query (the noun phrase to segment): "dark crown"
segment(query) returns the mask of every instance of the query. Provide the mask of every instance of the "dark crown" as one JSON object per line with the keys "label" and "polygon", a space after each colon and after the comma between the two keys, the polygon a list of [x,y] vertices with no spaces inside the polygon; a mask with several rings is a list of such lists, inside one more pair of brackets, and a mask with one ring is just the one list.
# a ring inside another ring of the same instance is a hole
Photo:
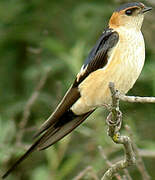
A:
{"label": "dark crown", "polygon": [[114,11],[117,12],[118,12],[127,8],[138,6],[136,7],[142,7],[142,3],[138,2],[130,2],[132,3],[127,3],[122,5]]}

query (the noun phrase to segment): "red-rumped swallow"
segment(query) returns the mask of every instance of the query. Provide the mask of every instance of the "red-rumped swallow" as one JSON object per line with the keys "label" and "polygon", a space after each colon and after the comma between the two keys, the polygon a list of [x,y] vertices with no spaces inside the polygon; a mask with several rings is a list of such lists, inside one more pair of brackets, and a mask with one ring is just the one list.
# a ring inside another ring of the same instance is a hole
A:
{"label": "red-rumped swallow", "polygon": [[145,46],[143,36],[141,32],[141,28],[144,18],[144,14],[152,9],[151,7],[146,7],[142,2],[134,2],[125,4],[116,9],[110,18],[109,25],[104,31],[94,47],[90,52],[85,62],[77,76],[74,82],[69,89],[60,103],[52,114],[48,119],[41,127],[36,134],[38,138],[22,157],[4,174],[2,178],[7,177],[12,170],[31,153],[36,150],[43,150],[54,144],[68,134],[79,125],[98,107],[111,103],[111,97],[109,87],[108,88],[109,82],[113,82],[116,88],[122,93],[127,93],[133,86],[140,74],[144,64],[145,56]]}

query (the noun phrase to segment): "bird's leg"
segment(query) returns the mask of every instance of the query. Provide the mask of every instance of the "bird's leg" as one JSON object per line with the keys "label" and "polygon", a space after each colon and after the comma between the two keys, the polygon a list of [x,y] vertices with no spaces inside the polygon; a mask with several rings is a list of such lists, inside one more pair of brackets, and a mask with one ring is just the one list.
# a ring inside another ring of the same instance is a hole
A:
{"label": "bird's leg", "polygon": [[106,119],[106,122],[108,126],[109,127],[111,128],[108,128],[108,135],[112,137],[113,139],[117,139],[114,137],[117,137],[116,133],[117,135],[121,127],[122,123],[122,112],[119,110],[118,109],[116,113],[118,114],[115,116],[115,119],[112,112],[111,111]]}

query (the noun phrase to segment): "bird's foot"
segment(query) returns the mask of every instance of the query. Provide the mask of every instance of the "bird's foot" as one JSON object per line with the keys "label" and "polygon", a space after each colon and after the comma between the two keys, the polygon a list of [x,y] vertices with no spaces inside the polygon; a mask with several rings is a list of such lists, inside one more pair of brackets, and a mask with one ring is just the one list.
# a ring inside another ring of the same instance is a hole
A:
{"label": "bird's foot", "polygon": [[[114,140],[117,136],[117,132],[118,133],[121,127],[122,123],[122,112],[119,110],[114,111],[116,112],[116,117],[115,119],[112,112],[109,113],[109,114],[107,118],[106,117],[106,122],[109,127],[113,127],[109,129],[108,131],[108,135],[112,137],[113,137]],[[113,130],[112,133],[110,129],[114,129]]]}

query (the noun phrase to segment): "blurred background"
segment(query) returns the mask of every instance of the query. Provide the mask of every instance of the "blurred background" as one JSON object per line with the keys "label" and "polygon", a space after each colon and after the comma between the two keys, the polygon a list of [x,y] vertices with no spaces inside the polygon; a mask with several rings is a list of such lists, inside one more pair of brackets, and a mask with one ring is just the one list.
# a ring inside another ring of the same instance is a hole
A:
{"label": "blurred background", "polygon": [[[33,142],[32,137],[35,131],[50,115],[74,79],[88,53],[106,26],[113,10],[121,4],[128,1],[108,0],[43,0],[1,0],[0,3],[0,100],[0,174],[3,174],[8,167],[21,155],[25,152],[29,145]],[[123,146],[114,144],[107,135],[107,127],[105,121],[108,112],[100,108],[72,133],[52,147],[44,151],[34,153],[15,170],[8,178],[8,180],[65,180],[76,179],[83,170],[89,168],[88,172],[80,179],[97,179],[101,177],[108,167],[105,160],[99,151],[98,146],[102,146],[103,150],[107,157],[112,163],[117,161],[123,157]],[[125,123],[131,127],[134,141],[140,150],[140,154],[143,160],[147,170],[151,177],[155,180],[155,104],[133,104],[124,102],[120,104],[123,115],[123,121],[122,134],[128,134],[124,127]],[[154,10],[146,15],[142,30],[145,37],[146,47],[146,62],[142,74],[132,90],[128,93],[129,95],[150,96],[155,96],[155,37],[153,33],[155,32],[155,12]],[[137,167],[133,166],[128,169],[131,176],[134,180],[141,180],[142,176]],[[141,1],[146,4],[155,7],[155,1]]]}

